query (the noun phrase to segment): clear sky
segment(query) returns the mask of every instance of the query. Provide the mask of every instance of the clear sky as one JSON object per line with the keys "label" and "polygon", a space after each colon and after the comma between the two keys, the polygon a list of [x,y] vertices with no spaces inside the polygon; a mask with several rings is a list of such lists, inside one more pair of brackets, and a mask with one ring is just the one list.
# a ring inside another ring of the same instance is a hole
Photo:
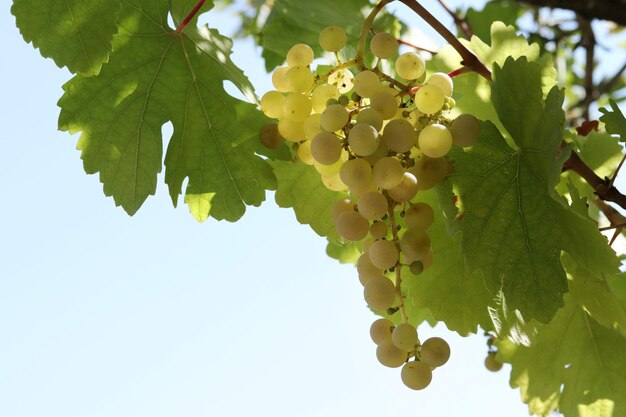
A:
{"label": "clear sky", "polygon": [[[453,350],[450,362],[435,372],[431,387],[418,393],[403,387],[398,371],[377,364],[374,345],[369,338],[369,324],[376,318],[366,307],[354,267],[339,264],[325,255],[325,241],[308,228],[297,223],[291,211],[277,208],[271,193],[261,208],[249,208],[242,220],[234,224],[209,220],[202,225],[195,222],[184,205],[173,209],[161,174],[157,192],[132,219],[105,197],[97,176],[86,176],[73,137],[56,129],[61,86],[71,76],[22,42],[6,1],[0,11],[0,79],[2,96],[0,147],[0,369],[0,417],[239,417],[243,416],[308,417],[448,416],[481,417],[522,416],[528,414],[516,391],[508,387],[508,368],[494,375],[484,369],[483,362],[487,349],[483,335],[462,339],[442,328],[420,327],[421,339],[434,334],[448,339]],[[268,75],[259,71],[258,51],[245,42],[235,46],[235,61],[247,71],[260,92],[269,89]],[[207,16],[209,24],[232,33],[233,17],[227,14]],[[439,11],[434,2],[424,2]]]}

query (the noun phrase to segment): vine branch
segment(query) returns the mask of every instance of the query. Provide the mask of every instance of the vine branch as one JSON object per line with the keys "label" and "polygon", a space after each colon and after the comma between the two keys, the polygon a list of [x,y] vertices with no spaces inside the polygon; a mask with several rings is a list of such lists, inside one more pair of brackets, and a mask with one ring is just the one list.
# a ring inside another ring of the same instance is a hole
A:
{"label": "vine branch", "polygon": [[444,0],[438,0],[443,9],[451,16],[455,23],[460,29],[466,39],[470,39],[473,35],[473,31],[469,23],[466,19],[461,17],[450,8]]}

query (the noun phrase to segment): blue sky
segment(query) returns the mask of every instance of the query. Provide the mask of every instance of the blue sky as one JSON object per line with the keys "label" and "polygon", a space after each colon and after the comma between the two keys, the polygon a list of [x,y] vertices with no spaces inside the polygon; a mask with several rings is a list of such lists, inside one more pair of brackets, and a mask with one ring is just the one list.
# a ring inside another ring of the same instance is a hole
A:
{"label": "blue sky", "polygon": [[[355,270],[326,257],[324,240],[297,223],[291,211],[277,208],[271,193],[261,208],[249,208],[243,219],[235,224],[210,220],[198,225],[183,206],[173,209],[160,175],[157,196],[150,199],[132,219],[103,195],[97,176],[86,176],[75,145],[77,138],[56,130],[61,85],[71,76],[22,41],[6,4],[0,11],[2,101],[0,147],[0,188],[3,192],[0,222],[0,417],[112,417],[234,416],[313,417],[402,415],[491,417],[527,415],[526,408],[519,400],[519,392],[508,388],[508,369],[494,375],[483,368],[486,346],[482,336],[463,339],[441,328],[420,327],[420,334],[445,336],[452,346],[451,362],[435,372],[432,386],[421,392],[410,391],[401,384],[398,371],[378,365],[367,329],[375,318],[365,305]],[[258,52],[246,42],[235,46],[235,61],[244,68],[259,69]],[[232,15],[210,14],[208,23],[230,33],[233,27]],[[267,73],[247,71],[260,93],[270,88]]]}

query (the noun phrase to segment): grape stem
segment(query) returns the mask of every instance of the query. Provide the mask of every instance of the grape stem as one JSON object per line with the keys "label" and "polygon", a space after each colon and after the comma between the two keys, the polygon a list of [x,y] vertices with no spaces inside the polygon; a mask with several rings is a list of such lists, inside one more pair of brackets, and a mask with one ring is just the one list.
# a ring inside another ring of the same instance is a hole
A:
{"label": "grape stem", "polygon": [[404,4],[417,14],[433,28],[437,32],[458,52],[462,59],[461,63],[465,66],[476,72],[487,80],[491,82],[491,71],[480,61],[478,57],[460,42],[453,33],[449,30],[435,17],[416,0],[398,0]]}
{"label": "grape stem", "polygon": [[352,59],[334,67],[327,72],[321,75],[316,79],[315,83],[316,85],[322,82],[325,82],[329,77],[331,75],[336,72],[356,65],[357,64],[357,60],[356,59]]}
{"label": "grape stem", "polygon": [[200,9],[204,4],[207,0],[200,0],[187,16],[184,19],[179,25],[176,29],[176,33],[181,33],[184,29],[189,23],[196,15]]}
{"label": "grape stem", "polygon": [[[402,265],[398,260],[395,267],[396,283],[395,282],[397,297],[400,299],[399,304],[400,303],[398,307],[400,311],[402,316],[403,322],[408,322],[408,316],[406,312],[404,302],[404,298],[401,287],[402,285],[401,271]],[[396,224],[394,205],[390,203],[388,213],[394,243],[398,246],[399,239]]]}

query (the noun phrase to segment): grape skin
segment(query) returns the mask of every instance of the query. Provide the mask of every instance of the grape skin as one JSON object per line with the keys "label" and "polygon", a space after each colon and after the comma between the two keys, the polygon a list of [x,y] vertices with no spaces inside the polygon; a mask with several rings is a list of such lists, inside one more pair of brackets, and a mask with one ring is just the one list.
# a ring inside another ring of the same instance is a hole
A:
{"label": "grape skin", "polygon": [[269,117],[277,119],[282,116],[283,105],[285,100],[285,98],[281,92],[274,90],[272,90],[265,93],[262,97],[260,102],[261,108],[265,115]]}
{"label": "grape skin", "polygon": [[396,53],[398,49],[398,44],[397,40],[394,36],[389,33],[385,32],[380,32],[373,37],[370,42],[370,49],[375,56],[381,59],[388,59]]}
{"label": "grape skin", "polygon": [[392,341],[395,346],[402,350],[408,352],[413,350],[415,346],[418,342],[417,333],[415,327],[408,323],[401,323],[393,329],[392,337]]}
{"label": "grape skin", "polygon": [[431,367],[438,367],[444,365],[449,360],[450,354],[450,348],[447,342],[443,339],[439,337],[432,337],[423,342],[420,353],[421,353],[421,359]]}
{"label": "grape skin", "polygon": [[289,66],[306,66],[310,65],[314,58],[314,53],[310,46],[300,43],[292,46],[289,50],[287,54],[287,62]]}
{"label": "grape skin", "polygon": [[500,370],[503,366],[503,363],[497,360],[496,356],[496,352],[489,352],[484,362],[486,369],[492,372],[496,372]]}
{"label": "grape skin", "polygon": [[367,124],[373,127],[376,131],[380,131],[383,125],[383,118],[381,114],[377,110],[370,108],[362,110],[358,113],[356,120],[357,125],[360,124]]}
{"label": "grape skin", "polygon": [[393,322],[388,319],[384,318],[380,318],[373,322],[370,328],[370,336],[373,342],[377,345],[381,344],[382,342],[391,338],[392,334],[392,330],[394,326]]}
{"label": "grape skin", "polygon": [[327,132],[321,132],[312,139],[311,144],[311,152],[316,162],[325,165],[331,165],[338,161],[341,155],[342,148],[341,147],[341,141],[334,134]]}
{"label": "grape skin", "polygon": [[397,186],[388,190],[389,196],[395,201],[399,203],[404,203],[409,201],[417,194],[418,188],[418,183],[416,178],[411,172],[406,172],[403,176],[402,182]]}
{"label": "grape skin", "polygon": [[404,365],[401,372],[401,378],[404,384],[408,387],[415,390],[420,390],[426,388],[430,383],[432,379],[432,372],[429,366],[423,362],[411,361]]}
{"label": "grape skin", "polygon": [[346,108],[339,104],[335,104],[327,107],[323,112],[320,120],[320,124],[323,129],[329,132],[333,132],[341,129],[348,122],[349,118],[349,114]]}
{"label": "grape skin", "polygon": [[433,124],[425,127],[420,133],[418,139],[419,147],[423,154],[431,158],[439,158],[445,156],[451,148],[452,144],[452,136],[449,130],[443,124]]}
{"label": "grape skin", "polygon": [[369,222],[358,213],[354,211],[345,211],[338,216],[336,220],[336,227],[337,231],[345,240],[358,241],[366,237],[369,230]]}
{"label": "grape skin", "polygon": [[414,127],[407,121],[403,119],[393,119],[385,127],[382,136],[383,141],[390,150],[400,153],[408,152],[417,142],[417,133]]}
{"label": "grape skin", "polygon": [[375,94],[380,90],[380,81],[378,75],[371,71],[367,70],[359,73],[356,77],[354,81],[354,87],[357,94],[361,97],[367,98],[371,97]]}
{"label": "grape skin", "polygon": [[396,115],[397,109],[397,103],[396,99],[394,95],[387,91],[380,91],[371,97],[370,103],[370,107],[375,110],[378,111],[385,120],[390,119]]}
{"label": "grape skin", "polygon": [[377,346],[376,355],[379,362],[386,367],[395,368],[402,366],[406,360],[406,352],[399,349],[394,345],[390,339],[385,339]]}
{"label": "grape skin", "polygon": [[400,185],[404,177],[404,169],[401,163],[398,159],[391,157],[385,157],[380,159],[374,164],[373,171],[373,179],[377,186],[383,189],[390,189]]}
{"label": "grape skin", "polygon": [[397,74],[401,77],[407,80],[415,80],[419,78],[424,74],[425,68],[425,64],[420,56],[412,52],[407,52],[399,56],[395,63],[395,69]]}
{"label": "grape skin", "polygon": [[450,132],[451,132],[454,144],[460,147],[466,147],[474,145],[477,141],[480,135],[480,123],[477,118],[469,114],[461,114],[453,121],[450,127]]}
{"label": "grape skin", "polygon": [[360,214],[367,219],[371,221],[381,219],[386,214],[388,207],[387,199],[380,193],[375,191],[370,191],[359,197],[357,206]]}
{"label": "grape skin", "polygon": [[441,110],[445,102],[445,97],[441,89],[435,85],[427,84],[420,88],[415,95],[415,103],[418,110],[425,114],[435,114]]}
{"label": "grape skin", "polygon": [[433,224],[434,220],[434,212],[431,206],[427,204],[422,202],[414,203],[410,208],[406,210],[404,218],[408,228],[425,230]]}
{"label": "grape skin", "polygon": [[371,126],[367,124],[358,124],[353,126],[348,135],[348,142],[352,152],[359,156],[368,156],[375,152],[379,145],[378,136],[378,132]]}
{"label": "grape skin", "polygon": [[398,261],[398,251],[394,242],[387,240],[380,240],[373,242],[368,252],[371,261],[374,266],[382,270],[387,270],[395,266]]}
{"label": "grape skin", "polygon": [[266,148],[270,149],[274,149],[278,147],[284,143],[284,138],[279,134],[277,123],[267,123],[261,127],[259,134],[260,141]]}
{"label": "grape skin", "polygon": [[369,307],[375,310],[385,310],[390,307],[391,307],[395,300],[395,286],[389,279],[383,276],[373,277],[368,280],[364,288],[364,297]]}
{"label": "grape skin", "polygon": [[344,30],[337,26],[329,26],[322,30],[319,36],[319,43],[322,48],[326,51],[330,52],[334,52],[338,51],[345,46],[347,40],[347,36]]}
{"label": "grape skin", "polygon": [[433,74],[428,78],[427,84],[437,86],[446,97],[451,97],[453,92],[453,83],[452,78],[445,73],[439,72]]}

